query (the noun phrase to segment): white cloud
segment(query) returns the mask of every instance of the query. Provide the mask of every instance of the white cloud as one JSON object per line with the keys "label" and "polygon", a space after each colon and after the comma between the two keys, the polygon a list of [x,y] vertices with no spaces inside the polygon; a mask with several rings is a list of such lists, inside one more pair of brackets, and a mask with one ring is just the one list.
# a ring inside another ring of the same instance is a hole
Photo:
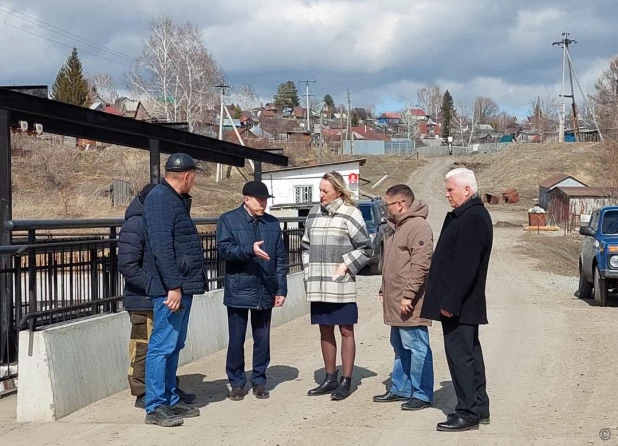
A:
{"label": "white cloud", "polygon": [[[343,102],[349,86],[354,105],[396,106],[416,99],[416,89],[430,83],[437,83],[451,91],[456,100],[470,100],[477,95],[491,96],[504,108],[516,108],[528,103],[531,98],[555,90],[560,77],[560,51],[550,44],[558,39],[566,27],[579,42],[571,51],[585,92],[591,92],[596,79],[616,51],[613,43],[618,12],[614,0],[583,2],[572,0],[520,0],[516,1],[462,0],[272,0],[265,2],[211,0],[207,2],[196,0],[139,0],[101,5],[80,0],[56,0],[52,9],[44,0],[30,0],[26,3],[13,0],[11,6],[65,30],[131,56],[137,56],[151,19],[166,13],[179,22],[190,21],[203,30],[205,43],[233,83],[251,82],[262,98],[268,102],[281,81],[317,78],[311,92],[320,97],[330,92],[338,103]],[[70,49],[0,24],[0,38],[4,59],[0,80],[1,84],[50,83],[68,56]],[[10,24],[81,49],[84,70],[89,73],[108,71],[121,80],[125,66],[85,54],[84,50],[116,59],[111,55],[6,14],[0,5],[0,20]]]}

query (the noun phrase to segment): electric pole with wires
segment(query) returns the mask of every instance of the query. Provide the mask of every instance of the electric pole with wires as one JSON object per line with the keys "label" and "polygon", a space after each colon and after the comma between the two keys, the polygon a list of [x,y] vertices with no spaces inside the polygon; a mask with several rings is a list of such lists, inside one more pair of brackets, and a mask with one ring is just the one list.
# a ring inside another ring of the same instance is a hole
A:
{"label": "electric pole with wires", "polygon": [[[552,45],[561,47],[563,51],[562,58],[562,78],[560,98],[561,98],[561,106],[559,126],[559,142],[565,142],[565,136],[566,106],[565,97],[571,98],[572,118],[572,127],[577,141],[580,139],[579,133],[579,121],[576,103],[574,93],[573,78],[575,80],[585,105],[594,122],[600,141],[604,139],[597,122],[596,117],[590,108],[587,100],[576,74],[570,54],[569,46],[578,42],[569,38],[570,34],[565,31],[562,35],[563,37],[561,41],[553,42]],[[564,88],[567,68],[569,72],[569,76],[571,95],[565,95]]]}
{"label": "electric pole with wires", "polygon": [[316,82],[315,78],[314,80],[310,80],[298,81],[301,83],[305,83],[306,85],[306,119],[307,131],[308,131],[312,133],[310,127],[310,104],[309,97],[314,95],[309,95],[309,84],[312,83],[316,83]]}

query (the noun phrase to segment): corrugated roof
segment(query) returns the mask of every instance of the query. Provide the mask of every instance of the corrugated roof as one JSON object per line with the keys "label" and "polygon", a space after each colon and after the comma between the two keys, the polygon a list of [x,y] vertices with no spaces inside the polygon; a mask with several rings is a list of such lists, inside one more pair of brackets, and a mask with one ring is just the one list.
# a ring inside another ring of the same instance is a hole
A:
{"label": "corrugated roof", "polygon": [[618,188],[606,187],[557,187],[550,193],[555,193],[559,191],[566,195],[570,197],[600,197],[598,198],[614,196],[618,194]]}
{"label": "corrugated roof", "polygon": [[550,188],[563,181],[570,178],[583,184],[586,186],[584,183],[574,177],[570,175],[564,174],[558,174],[554,176],[544,180],[539,183],[539,187]]}

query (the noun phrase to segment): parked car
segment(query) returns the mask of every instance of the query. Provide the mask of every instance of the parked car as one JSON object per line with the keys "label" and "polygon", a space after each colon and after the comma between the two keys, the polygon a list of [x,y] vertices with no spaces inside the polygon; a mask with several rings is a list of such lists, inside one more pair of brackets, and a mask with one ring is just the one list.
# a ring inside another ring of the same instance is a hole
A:
{"label": "parked car", "polygon": [[372,241],[374,252],[371,260],[369,266],[371,274],[382,274],[384,246],[385,240],[393,233],[393,229],[386,219],[386,208],[381,198],[374,198],[372,199],[366,199],[357,201],[357,206],[362,213],[366,224],[369,235]]}
{"label": "parked car", "polygon": [[580,227],[580,235],[585,235],[579,260],[580,277],[579,282],[579,298],[588,299],[593,297],[596,304],[602,306],[607,306],[609,291],[618,286],[618,206],[607,206],[593,212],[587,225]]}

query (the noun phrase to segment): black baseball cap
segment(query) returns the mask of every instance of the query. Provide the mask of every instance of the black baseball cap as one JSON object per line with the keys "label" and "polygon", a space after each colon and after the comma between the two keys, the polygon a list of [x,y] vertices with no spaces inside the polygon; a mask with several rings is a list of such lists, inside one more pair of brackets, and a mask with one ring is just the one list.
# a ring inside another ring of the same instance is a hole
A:
{"label": "black baseball cap", "polygon": [[184,172],[193,170],[202,171],[203,169],[199,168],[192,157],[185,153],[177,153],[170,155],[166,162],[165,169],[168,172]]}
{"label": "black baseball cap", "polygon": [[274,198],[269,192],[266,185],[260,181],[249,181],[243,186],[242,194],[246,196],[250,196],[263,199],[268,198]]}

